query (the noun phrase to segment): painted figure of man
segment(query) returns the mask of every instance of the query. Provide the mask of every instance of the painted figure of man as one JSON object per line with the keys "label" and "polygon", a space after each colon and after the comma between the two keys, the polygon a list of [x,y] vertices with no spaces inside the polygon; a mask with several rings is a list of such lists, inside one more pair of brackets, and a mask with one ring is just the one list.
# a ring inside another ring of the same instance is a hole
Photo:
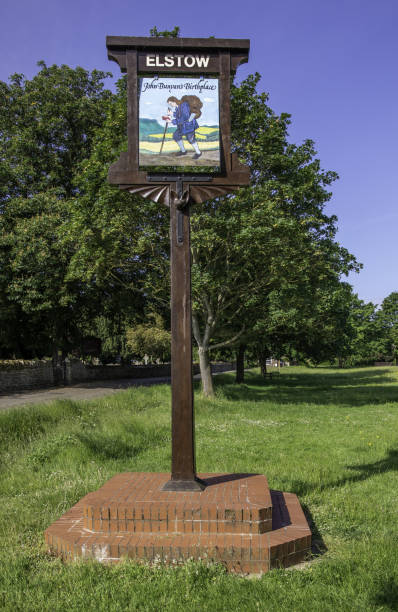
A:
{"label": "painted figure of man", "polygon": [[197,119],[201,116],[201,108],[203,104],[197,96],[191,95],[187,95],[179,99],[171,95],[167,100],[170,110],[168,122],[178,127],[173,134],[173,138],[179,147],[180,151],[175,156],[182,156],[187,154],[183,141],[183,135],[187,138],[188,142],[192,145],[195,151],[193,159],[198,159],[202,154],[198,146],[195,136],[195,131],[198,127]]}

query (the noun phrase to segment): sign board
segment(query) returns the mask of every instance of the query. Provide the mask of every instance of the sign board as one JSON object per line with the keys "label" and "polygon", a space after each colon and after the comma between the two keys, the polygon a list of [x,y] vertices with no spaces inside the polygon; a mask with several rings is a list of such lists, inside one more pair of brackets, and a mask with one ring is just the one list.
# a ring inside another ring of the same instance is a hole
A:
{"label": "sign board", "polygon": [[193,77],[172,77],[157,75],[153,77],[139,77],[139,167],[159,166],[174,167],[186,167],[205,166],[220,170],[219,82],[217,78]]}

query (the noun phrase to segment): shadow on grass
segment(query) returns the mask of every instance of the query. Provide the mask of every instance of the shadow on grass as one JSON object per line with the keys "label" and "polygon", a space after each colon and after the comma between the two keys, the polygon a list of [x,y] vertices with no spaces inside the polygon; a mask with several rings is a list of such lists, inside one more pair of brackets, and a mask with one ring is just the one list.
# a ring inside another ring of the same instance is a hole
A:
{"label": "shadow on grass", "polygon": [[302,508],[312,534],[311,543],[311,552],[313,557],[318,557],[325,554],[328,549],[316,524],[312,514],[309,508],[306,504],[301,504]]}
{"label": "shadow on grass", "polygon": [[361,371],[339,371],[325,372],[312,370],[310,374],[302,373],[284,373],[269,380],[250,372],[246,373],[247,384],[234,384],[227,380],[216,380],[215,383],[218,394],[231,401],[250,401],[254,402],[273,401],[282,404],[305,404],[357,406],[362,406],[370,403],[377,405],[398,401],[398,387],[391,384],[391,371],[386,369],[367,370]]}
{"label": "shadow on grass", "polygon": [[[281,491],[275,490],[270,490],[272,505],[272,526],[273,530],[282,528],[291,525],[291,519],[284,499],[284,495]],[[323,555],[327,550],[326,545],[317,527],[312,514],[307,505],[300,503],[311,532],[311,552],[313,557],[317,557]]]}
{"label": "shadow on grass", "polygon": [[164,428],[139,429],[130,427],[126,424],[125,431],[126,435],[122,437],[120,434],[107,434],[100,432],[90,432],[77,434],[77,439],[89,450],[92,455],[102,459],[125,459],[135,457],[151,448],[163,445],[169,440],[169,431]]}
{"label": "shadow on grass", "polygon": [[382,582],[379,589],[374,598],[375,605],[379,606],[383,606],[383,609],[386,609],[385,606],[389,606],[388,609],[393,610],[398,610],[398,581],[393,577],[389,578],[385,578]]}
{"label": "shadow on grass", "polygon": [[102,459],[124,459],[136,456],[143,450],[142,445],[130,443],[123,440],[118,436],[95,436],[91,434],[79,434],[77,437],[82,444],[89,450],[92,455]]}
{"label": "shadow on grass", "polygon": [[293,491],[298,495],[305,495],[317,490],[325,490],[344,486],[347,484],[353,484],[364,481],[376,475],[398,470],[398,449],[390,449],[387,453],[386,457],[378,461],[372,463],[346,466],[349,470],[354,470],[359,473],[346,476],[337,480],[320,485],[316,485],[299,481],[295,481],[293,485]]}

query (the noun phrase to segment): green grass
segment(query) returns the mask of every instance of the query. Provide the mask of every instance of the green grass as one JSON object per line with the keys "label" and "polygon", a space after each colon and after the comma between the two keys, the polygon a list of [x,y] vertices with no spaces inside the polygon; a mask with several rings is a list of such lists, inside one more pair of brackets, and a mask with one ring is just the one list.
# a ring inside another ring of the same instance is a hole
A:
{"label": "green grass", "polygon": [[85,494],[101,486],[110,476],[123,471],[168,471],[170,466],[170,390],[168,386],[133,389],[90,402],[61,401],[51,404],[15,409],[0,413],[0,610],[138,610],[169,611],[268,610],[283,611],[398,610],[398,369],[367,368],[352,370],[287,368],[266,384],[255,372],[248,372],[245,385],[235,385],[231,374],[216,377],[216,399],[209,401],[196,392],[197,463],[199,472],[257,472],[266,474],[271,488],[297,493],[312,525],[316,552],[312,563],[299,570],[273,570],[259,579],[246,579],[226,574],[221,566],[206,566],[191,562],[179,568],[148,567],[126,562],[110,567],[91,562],[65,564],[45,553],[42,531]]}

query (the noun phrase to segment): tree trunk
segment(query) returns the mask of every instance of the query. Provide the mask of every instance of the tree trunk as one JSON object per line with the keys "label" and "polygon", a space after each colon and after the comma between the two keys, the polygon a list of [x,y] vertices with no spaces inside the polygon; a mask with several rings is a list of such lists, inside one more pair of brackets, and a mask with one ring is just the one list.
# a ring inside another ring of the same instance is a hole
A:
{"label": "tree trunk", "polygon": [[258,356],[261,373],[261,374],[265,379],[266,377],[267,371],[266,364],[267,356],[267,352],[263,350],[260,350]]}
{"label": "tree trunk", "polygon": [[240,344],[237,351],[236,356],[236,383],[239,384],[244,382],[244,364],[245,348],[246,348],[244,344]]}
{"label": "tree trunk", "polygon": [[209,357],[209,351],[203,347],[199,347],[198,351],[199,355],[200,375],[201,373],[202,388],[203,394],[207,397],[214,397],[213,379],[212,378],[211,365]]}

